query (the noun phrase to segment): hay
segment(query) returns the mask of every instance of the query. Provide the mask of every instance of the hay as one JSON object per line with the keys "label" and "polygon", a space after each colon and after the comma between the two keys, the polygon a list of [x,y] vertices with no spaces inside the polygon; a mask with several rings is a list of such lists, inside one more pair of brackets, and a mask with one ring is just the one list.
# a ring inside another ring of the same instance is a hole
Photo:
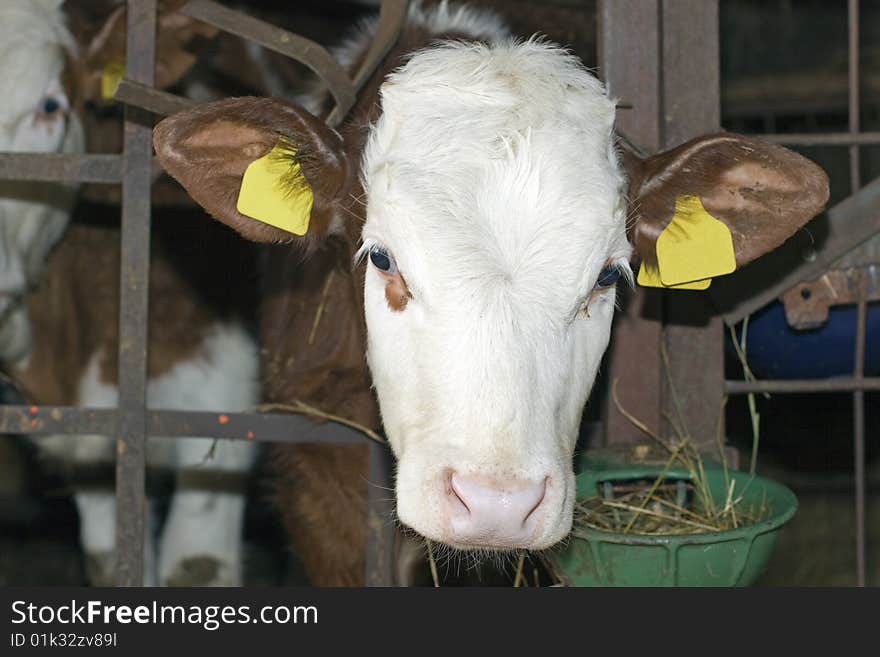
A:
{"label": "hay", "polygon": [[267,403],[259,405],[254,409],[258,412],[263,413],[278,411],[289,413],[306,415],[311,417],[335,422],[350,427],[362,433],[367,437],[379,444],[383,445],[387,444],[384,438],[370,428],[344,417],[324,412],[303,402],[295,399],[293,404],[273,403]]}
{"label": "hay", "polygon": [[[742,502],[748,483],[737,489],[737,480],[730,478],[721,433],[722,424],[719,418],[716,444],[723,469],[726,493],[723,500],[716,500],[709,488],[702,454],[692,446],[675,386],[669,371],[669,360],[665,347],[661,342],[661,353],[676,416],[668,418],[676,436],[666,441],[621,406],[617,393],[618,380],[612,383],[612,400],[621,414],[664,449],[668,456],[656,478],[631,482],[605,482],[602,493],[576,502],[573,536],[585,536],[585,528],[616,533],[666,536],[723,531],[758,522],[766,518],[770,511],[763,502],[754,508],[744,508]],[[686,471],[687,478],[668,479],[667,475],[673,468]],[[719,413],[721,418],[727,401],[723,399]]]}

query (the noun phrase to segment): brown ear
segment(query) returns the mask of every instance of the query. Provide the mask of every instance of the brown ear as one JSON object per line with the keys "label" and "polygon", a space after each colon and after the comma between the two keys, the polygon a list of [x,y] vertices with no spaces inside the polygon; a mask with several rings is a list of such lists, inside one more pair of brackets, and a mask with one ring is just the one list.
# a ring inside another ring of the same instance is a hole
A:
{"label": "brown ear", "polygon": [[656,266],[656,240],[673,218],[677,196],[682,195],[698,196],[709,214],[726,224],[732,235],[737,268],[776,248],[824,208],[829,196],[829,178],[819,166],[795,152],[774,144],[731,133],[721,133],[695,139],[669,151],[644,159],[627,152],[622,159],[629,173],[631,206],[635,215],[630,226],[630,238],[642,260]]}
{"label": "brown ear", "polygon": [[[157,21],[157,34],[154,87],[161,89],[168,88],[179,82],[196,62],[200,51],[218,32],[217,28],[175,12],[184,3],[179,0],[160,0]],[[126,51],[126,6],[120,6],[108,14],[98,29],[81,28],[76,35],[81,44],[86,80],[84,86],[86,99],[101,101],[101,77],[107,67],[124,63]],[[77,23],[84,24],[87,18],[80,17]]]}
{"label": "brown ear", "polygon": [[[305,239],[307,245],[323,238],[326,234],[348,177],[348,168],[341,137],[324,123],[299,106],[272,98],[243,97],[211,102],[173,115],[160,122],[154,130],[154,144],[158,158],[168,173],[178,180],[194,199],[216,218],[251,240],[261,242],[286,242]],[[280,142],[284,142],[293,146],[305,180],[310,186],[314,197],[307,235],[302,238],[239,213],[236,206],[243,175],[249,164],[265,155]]]}

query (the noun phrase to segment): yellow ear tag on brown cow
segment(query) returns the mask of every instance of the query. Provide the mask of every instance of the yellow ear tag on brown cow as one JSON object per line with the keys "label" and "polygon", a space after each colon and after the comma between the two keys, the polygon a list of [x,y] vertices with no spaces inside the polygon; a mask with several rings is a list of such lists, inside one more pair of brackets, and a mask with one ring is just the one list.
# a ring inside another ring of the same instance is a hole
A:
{"label": "yellow ear tag on brown cow", "polygon": [[126,64],[124,59],[116,58],[108,63],[102,71],[101,80],[101,96],[104,101],[112,101],[117,88],[120,82],[126,73]]}
{"label": "yellow ear tag on brown cow", "polygon": [[666,285],[662,282],[659,269],[655,266],[651,266],[642,261],[637,279],[638,284],[644,287],[657,287],[671,289],[704,290],[710,286],[712,279],[710,278],[702,279],[677,285]]}
{"label": "yellow ear tag on brown cow", "polygon": [[303,176],[300,163],[295,157],[296,151],[290,147],[279,144],[262,157],[252,162],[245,171],[237,200],[237,209],[241,214],[297,235],[304,235],[308,230],[313,200],[312,189]]}
{"label": "yellow ear tag on brown cow", "polygon": [[656,243],[656,251],[660,278],[663,286],[677,286],[731,273],[736,269],[736,263],[732,236],[728,227],[706,211],[697,195],[679,195],[676,199],[675,213],[672,219],[659,236]]}

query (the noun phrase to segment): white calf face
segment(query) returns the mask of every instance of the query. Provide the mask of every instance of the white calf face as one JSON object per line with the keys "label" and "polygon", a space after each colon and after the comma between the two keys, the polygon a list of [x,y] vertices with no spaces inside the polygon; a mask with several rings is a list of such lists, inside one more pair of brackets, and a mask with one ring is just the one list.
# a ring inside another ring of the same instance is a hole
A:
{"label": "white calf face", "polygon": [[564,537],[570,530],[574,497],[572,458],[581,414],[609,339],[617,272],[628,273],[622,176],[611,145],[614,106],[596,79],[565,53],[539,43],[497,46],[445,46],[418,54],[382,87],[383,114],[370,136],[363,167],[369,210],[362,237],[369,260],[365,286],[368,356],[387,434],[398,458],[397,496],[399,519],[429,538],[459,547],[546,548]]}
{"label": "white calf face", "polygon": [[[79,122],[70,110],[70,102],[63,89],[61,81],[65,66],[65,50],[73,46],[56,2],[41,0],[36,2],[4,3],[0,13],[0,151],[49,153],[54,152],[78,152],[84,150],[84,139]],[[65,229],[73,196],[73,188],[43,183],[10,182],[0,182],[0,316],[7,314],[42,271],[49,251]]]}

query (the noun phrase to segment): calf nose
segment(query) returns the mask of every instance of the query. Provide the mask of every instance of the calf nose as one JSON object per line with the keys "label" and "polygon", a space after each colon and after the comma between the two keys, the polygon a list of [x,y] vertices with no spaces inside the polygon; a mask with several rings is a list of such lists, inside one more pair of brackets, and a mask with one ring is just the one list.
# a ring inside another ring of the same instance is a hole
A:
{"label": "calf nose", "polygon": [[536,532],[536,511],[543,501],[546,488],[546,479],[535,481],[512,478],[497,478],[466,476],[453,472],[449,477],[445,500],[449,517],[449,524],[452,534],[452,542],[473,546],[506,548],[525,547]]}

